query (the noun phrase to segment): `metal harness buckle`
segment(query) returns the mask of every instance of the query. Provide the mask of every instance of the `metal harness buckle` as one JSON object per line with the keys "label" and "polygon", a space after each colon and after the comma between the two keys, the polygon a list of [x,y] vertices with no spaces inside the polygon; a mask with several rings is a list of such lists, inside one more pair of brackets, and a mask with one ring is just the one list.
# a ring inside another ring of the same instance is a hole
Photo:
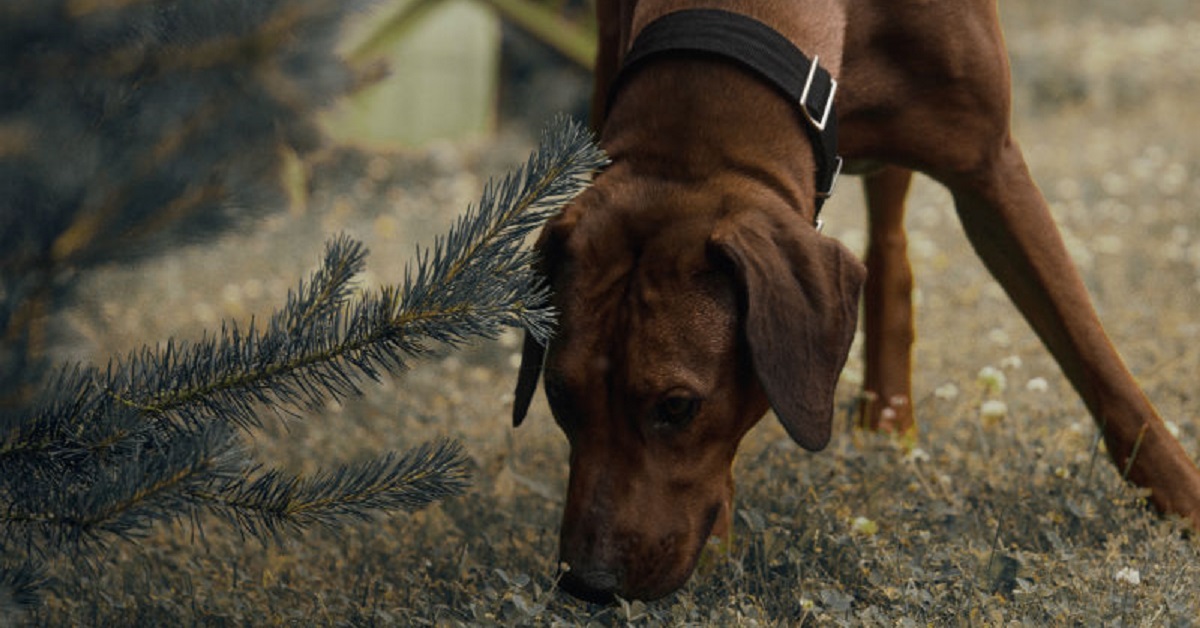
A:
{"label": "metal harness buckle", "polygon": [[832,175],[829,180],[828,188],[824,190],[817,189],[816,193],[819,198],[826,199],[832,197],[838,179],[842,169],[844,161],[841,156],[835,156],[835,163],[832,170]]}
{"label": "metal harness buckle", "polygon": [[817,73],[818,68],[819,56],[814,56],[799,101],[800,106],[806,119],[819,131],[824,131],[837,89],[837,81],[830,76],[830,90],[824,106],[819,115],[819,121],[812,113],[808,105],[809,94]]}

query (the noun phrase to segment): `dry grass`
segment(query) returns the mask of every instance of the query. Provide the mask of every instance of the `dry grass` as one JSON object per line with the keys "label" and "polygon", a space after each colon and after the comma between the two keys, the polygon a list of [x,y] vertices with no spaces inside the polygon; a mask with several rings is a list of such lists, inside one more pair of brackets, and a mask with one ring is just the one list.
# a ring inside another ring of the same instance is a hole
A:
{"label": "dry grass", "polygon": [[[162,528],[136,546],[118,548],[101,572],[73,578],[67,565],[37,623],[85,625],[269,624],[332,625],[576,624],[1051,625],[1192,625],[1200,615],[1200,555],[1175,524],[1149,514],[1096,447],[1096,429],[1060,372],[969,250],[945,193],[924,180],[915,188],[909,222],[919,292],[918,389],[919,449],[906,454],[887,440],[850,432],[844,418],[829,450],[812,456],[797,449],[770,418],[749,435],[737,464],[738,518],[731,556],[710,561],[681,592],[657,603],[593,607],[553,592],[558,519],[564,493],[567,447],[539,398],[526,425],[514,432],[507,421],[517,337],[431,361],[404,377],[369,388],[365,397],[257,436],[260,458],[299,471],[372,452],[405,448],[437,434],[461,437],[474,458],[476,480],[470,494],[415,515],[307,534],[283,547],[265,548],[220,528]],[[1066,234],[1115,343],[1193,457],[1200,457],[1195,381],[1200,365],[1200,244],[1200,117],[1193,104],[1200,93],[1200,11],[1192,1],[1008,1],[1003,3],[1017,80],[1017,134]],[[221,317],[263,315],[316,260],[323,239],[342,228],[366,240],[373,250],[367,282],[396,281],[415,241],[427,242],[478,194],[481,180],[523,159],[526,144],[505,140],[478,146],[443,146],[417,154],[376,156],[339,152],[313,171],[314,192],[306,205],[258,230],[142,268],[114,270],[91,284],[80,309],[59,321],[81,338],[72,355],[95,358],[170,335],[192,337]],[[860,247],[863,231],[859,193],[848,180],[826,213],[832,234]],[[988,365],[1004,375],[1005,389],[990,391],[977,374]],[[854,358],[843,380],[843,402],[850,402],[861,366]],[[987,399],[1006,403],[1004,417],[985,421],[979,410]]]}

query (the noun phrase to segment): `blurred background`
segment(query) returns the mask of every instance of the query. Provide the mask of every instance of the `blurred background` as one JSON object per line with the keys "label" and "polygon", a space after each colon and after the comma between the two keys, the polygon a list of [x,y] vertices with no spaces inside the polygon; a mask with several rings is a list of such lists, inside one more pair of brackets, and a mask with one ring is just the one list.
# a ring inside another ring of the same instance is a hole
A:
{"label": "blurred background", "polygon": [[377,81],[353,95],[327,118],[334,138],[364,142],[375,146],[422,145],[434,140],[485,136],[511,124],[536,127],[560,111],[585,119],[590,86],[590,69],[594,52],[594,12],[588,0],[392,0],[350,19],[339,51],[358,72],[369,75],[378,70]]}

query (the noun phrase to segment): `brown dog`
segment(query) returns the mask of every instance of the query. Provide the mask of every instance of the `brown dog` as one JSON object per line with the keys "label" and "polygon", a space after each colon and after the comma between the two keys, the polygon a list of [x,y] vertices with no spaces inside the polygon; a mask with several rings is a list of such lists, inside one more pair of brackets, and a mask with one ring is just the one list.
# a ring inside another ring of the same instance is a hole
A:
{"label": "brown dog", "polygon": [[[799,445],[814,451],[830,438],[834,387],[855,331],[860,287],[865,277],[866,391],[877,401],[863,413],[868,427],[903,433],[914,428],[910,399],[911,279],[902,224],[905,195],[912,170],[926,173],[949,187],[971,243],[1058,361],[1100,426],[1112,459],[1138,485],[1150,488],[1154,506],[1200,524],[1200,473],[1158,417],[1108,341],[1009,128],[1009,72],[994,0],[600,0],[594,120],[612,163],[582,196],[546,227],[539,244],[561,316],[558,332],[548,351],[527,339],[513,417],[520,424],[543,366],[547,399],[571,446],[569,486],[561,534],[560,556],[570,567],[562,587],[585,598],[657,598],[685,583],[707,538],[730,532],[733,488],[731,465],[740,440],[770,406]],[[822,163],[813,121],[763,76],[719,54],[677,52],[649,58],[622,77],[608,107],[622,59],[643,29],[664,15],[693,8],[723,9],[767,24],[837,78],[835,123],[841,128],[839,151],[851,164],[874,164],[865,182],[872,226],[866,268],[845,248],[814,228]]]}

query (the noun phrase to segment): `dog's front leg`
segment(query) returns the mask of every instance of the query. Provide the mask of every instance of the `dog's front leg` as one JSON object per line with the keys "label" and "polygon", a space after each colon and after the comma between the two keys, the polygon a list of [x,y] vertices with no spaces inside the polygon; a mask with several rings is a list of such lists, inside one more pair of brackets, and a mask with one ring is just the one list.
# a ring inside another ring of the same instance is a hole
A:
{"label": "dog's front leg", "polygon": [[868,272],[864,292],[865,375],[863,394],[860,404],[860,426],[868,429],[891,432],[908,438],[915,436],[916,429],[911,401],[911,353],[915,335],[912,302],[913,276],[907,253],[907,241],[904,225],[905,201],[912,175],[910,170],[889,166],[864,177],[864,185],[869,213],[870,234],[866,258]]}

